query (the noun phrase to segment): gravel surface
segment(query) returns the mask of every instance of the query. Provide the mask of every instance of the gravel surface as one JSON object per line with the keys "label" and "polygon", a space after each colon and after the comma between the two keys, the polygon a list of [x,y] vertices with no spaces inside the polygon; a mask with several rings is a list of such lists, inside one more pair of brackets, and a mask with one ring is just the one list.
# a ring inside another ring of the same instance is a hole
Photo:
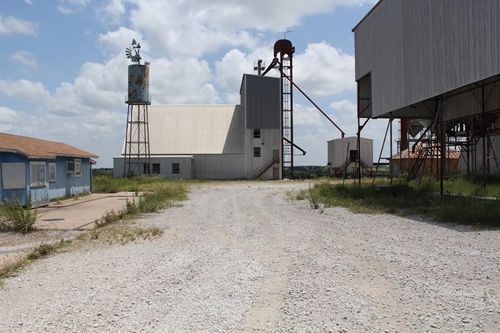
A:
{"label": "gravel surface", "polygon": [[232,332],[236,331],[323,332],[344,330],[350,332],[500,332],[500,230],[477,231],[471,228],[437,224],[387,215],[353,214],[342,208],[311,210],[305,202],[288,202],[284,194],[289,189],[309,186],[303,183],[235,182],[205,185],[194,188],[182,206],[140,218],[138,224],[164,227],[166,232],[160,238],[133,242],[122,245],[109,245],[94,241],[78,249],[38,261],[17,276],[6,280],[0,295],[0,331],[38,332],[51,331],[105,332],[178,331]]}

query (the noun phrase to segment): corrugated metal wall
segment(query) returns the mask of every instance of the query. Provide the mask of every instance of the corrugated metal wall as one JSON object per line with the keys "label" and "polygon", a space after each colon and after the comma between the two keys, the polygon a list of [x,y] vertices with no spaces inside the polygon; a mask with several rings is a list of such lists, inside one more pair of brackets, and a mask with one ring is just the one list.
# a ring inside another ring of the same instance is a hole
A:
{"label": "corrugated metal wall", "polygon": [[500,0],[384,0],[374,10],[355,30],[356,81],[370,73],[372,82],[372,102],[373,118],[384,114],[495,75],[500,74]]}
{"label": "corrugated metal wall", "polygon": [[[346,156],[349,160],[349,155],[348,150],[357,150],[357,137],[349,137],[345,138],[332,140],[328,142],[328,161],[330,168],[338,168],[342,166],[346,161]],[[361,152],[361,159],[364,163],[370,167],[373,166],[373,140],[364,138],[361,138],[360,144]]]}
{"label": "corrugated metal wall", "polygon": [[258,128],[265,129],[280,129],[280,112],[281,108],[280,91],[280,80],[279,78],[245,74],[243,78],[241,93],[241,99],[242,107],[246,115],[246,129]]}

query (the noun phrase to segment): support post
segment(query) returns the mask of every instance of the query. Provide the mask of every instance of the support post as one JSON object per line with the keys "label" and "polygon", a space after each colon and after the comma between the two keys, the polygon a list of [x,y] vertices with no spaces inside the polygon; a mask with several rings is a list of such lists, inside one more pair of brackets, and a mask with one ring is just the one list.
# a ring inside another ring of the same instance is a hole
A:
{"label": "support post", "polygon": [[441,113],[439,122],[440,146],[440,167],[439,174],[440,188],[440,192],[441,198],[444,194],[444,179],[446,164],[446,136],[444,123],[442,113]]}

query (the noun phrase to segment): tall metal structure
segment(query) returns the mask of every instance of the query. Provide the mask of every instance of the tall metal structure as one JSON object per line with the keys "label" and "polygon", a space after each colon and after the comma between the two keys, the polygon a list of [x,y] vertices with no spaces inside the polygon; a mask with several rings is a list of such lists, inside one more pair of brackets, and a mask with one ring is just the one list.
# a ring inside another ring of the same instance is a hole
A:
{"label": "tall metal structure", "polygon": [[151,103],[149,95],[149,63],[141,64],[140,47],[142,46],[133,39],[131,47],[126,49],[126,56],[134,63],[128,66],[128,92],[126,104],[128,104],[127,121],[124,151],[122,154],[124,157],[124,175],[128,176],[130,175],[151,174],[150,151],[148,108]]}
{"label": "tall metal structure", "polygon": [[282,151],[282,174],[285,175],[288,168],[290,171],[290,178],[294,178],[294,146],[293,123],[293,55],[295,51],[295,48],[290,40],[282,39],[276,42],[274,46],[274,58],[278,60],[279,69],[282,89],[281,94],[281,111]]}

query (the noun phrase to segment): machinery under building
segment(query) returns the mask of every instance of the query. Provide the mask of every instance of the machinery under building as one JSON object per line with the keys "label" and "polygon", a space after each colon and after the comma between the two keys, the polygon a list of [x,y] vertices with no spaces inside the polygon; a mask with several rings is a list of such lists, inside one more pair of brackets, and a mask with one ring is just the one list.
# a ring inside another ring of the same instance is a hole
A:
{"label": "machinery under building", "polygon": [[460,151],[459,171],[487,176],[500,173],[500,2],[496,0],[380,0],[353,30],[355,37],[355,72],[358,89],[358,136],[369,118],[389,118],[387,133],[390,129],[390,159],[397,154],[392,148],[392,121],[399,118],[401,122],[401,134],[399,151],[410,150],[414,164],[409,168],[416,176],[419,172],[417,165],[426,165],[420,159],[439,159],[439,177],[443,180],[449,162],[450,151]]}
{"label": "machinery under building", "polygon": [[[280,78],[245,74],[242,79],[240,93],[241,101],[240,105],[187,105],[153,106],[149,107],[149,156],[150,174],[171,178],[224,179],[282,179],[282,170],[280,161],[281,139],[280,113],[281,109],[281,87]],[[124,145],[122,155],[114,158],[114,177],[126,177],[128,169],[124,166],[129,162]],[[148,174],[148,167],[132,162],[132,171],[136,174]]]}

